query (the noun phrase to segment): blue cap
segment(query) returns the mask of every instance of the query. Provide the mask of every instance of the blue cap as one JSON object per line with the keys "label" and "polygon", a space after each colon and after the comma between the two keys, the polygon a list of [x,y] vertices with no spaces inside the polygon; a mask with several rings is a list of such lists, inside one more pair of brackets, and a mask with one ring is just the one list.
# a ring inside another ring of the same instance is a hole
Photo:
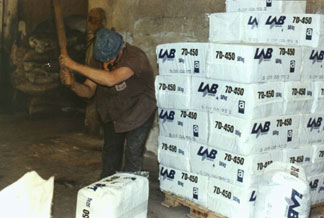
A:
{"label": "blue cap", "polygon": [[112,31],[106,28],[103,28],[97,32],[96,38],[93,50],[93,55],[95,59],[102,62],[106,62],[111,60],[117,56],[120,52],[121,48],[123,44],[123,38],[118,32]]}

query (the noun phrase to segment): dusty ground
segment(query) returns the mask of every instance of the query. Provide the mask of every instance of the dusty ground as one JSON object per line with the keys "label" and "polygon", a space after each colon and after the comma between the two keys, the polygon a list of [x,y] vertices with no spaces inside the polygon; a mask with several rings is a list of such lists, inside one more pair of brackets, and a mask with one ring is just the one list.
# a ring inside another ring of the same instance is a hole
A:
{"label": "dusty ground", "polygon": [[[47,179],[51,176],[55,176],[54,197],[52,211],[53,218],[74,218],[75,214],[77,195],[77,191],[81,188],[97,180],[99,176],[101,168],[101,154],[102,140],[84,134],[83,125],[83,116],[80,114],[70,114],[30,118],[27,114],[20,113],[11,115],[0,114],[0,190],[18,179],[28,171],[35,170],[42,178]],[[144,169],[150,171],[150,195],[148,213],[148,218],[185,218],[189,212],[189,209],[185,207],[171,208],[166,208],[160,205],[164,197],[159,189],[158,176],[158,167],[156,157],[148,153],[145,154]],[[313,211],[313,218],[319,218],[320,216],[314,214],[324,214],[324,211]]]}
{"label": "dusty ground", "polygon": [[[47,179],[51,176],[55,176],[54,195],[53,206],[52,210],[53,218],[74,218],[76,206],[77,192],[79,189],[95,181],[99,178],[101,167],[101,154],[102,140],[84,134],[83,125],[83,116],[80,114],[70,114],[30,118],[27,114],[20,113],[11,115],[0,114],[0,190],[17,180],[28,171],[35,170],[42,178]],[[188,208],[183,207],[168,209],[159,205],[163,199],[163,194],[159,191],[158,176],[158,168],[156,157],[147,153],[145,156],[144,168],[150,171],[150,196],[148,218],[185,217],[189,211]]]}

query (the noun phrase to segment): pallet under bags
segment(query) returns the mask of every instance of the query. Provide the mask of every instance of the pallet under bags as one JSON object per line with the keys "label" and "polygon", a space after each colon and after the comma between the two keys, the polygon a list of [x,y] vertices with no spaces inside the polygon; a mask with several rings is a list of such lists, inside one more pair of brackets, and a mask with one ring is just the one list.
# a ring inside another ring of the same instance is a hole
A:
{"label": "pallet under bags", "polygon": [[128,173],[118,173],[103,179],[79,190],[77,201],[76,218],[82,218],[86,217],[97,218],[122,218],[126,217],[143,218],[147,218],[147,212],[149,188],[149,183],[147,178],[142,176]]}
{"label": "pallet under bags", "polygon": [[193,78],[192,79],[191,103],[190,104],[192,109],[212,112],[229,115],[242,118],[259,118],[282,114],[283,108],[283,93],[284,87],[282,82],[277,82],[254,84],[246,84],[201,78]]}
{"label": "pallet under bags", "polygon": [[161,44],[157,46],[156,51],[157,59],[159,70],[159,75],[164,75],[183,74],[202,77],[205,77],[206,72],[205,67],[206,69],[205,63],[207,52],[208,47],[208,43],[195,43],[193,42],[187,43],[175,43]]}
{"label": "pallet under bags", "polygon": [[252,83],[278,81],[295,81],[300,80],[301,76],[302,56],[302,49],[298,47],[274,46],[240,44],[226,44],[210,43],[210,48],[208,49],[207,62],[207,77],[213,79],[226,80],[241,83]]}
{"label": "pallet under bags", "polygon": [[263,43],[290,46],[301,46],[318,47],[323,40],[324,24],[324,15],[314,14],[290,14],[262,12],[233,12],[229,13],[214,13],[209,15],[209,42],[234,43]]}
{"label": "pallet under bags", "polygon": [[226,12],[233,12],[242,11],[240,12],[249,11],[266,11],[271,12],[292,13],[305,13],[306,11],[306,1],[296,0],[298,1],[284,0],[226,0]]}
{"label": "pallet under bags", "polygon": [[202,206],[207,207],[207,196],[206,192],[208,184],[208,177],[200,175],[185,171],[182,171],[177,169],[164,166],[160,164],[159,167],[159,172],[160,190],[171,193],[179,196],[189,200]]}
{"label": "pallet under bags", "polygon": [[277,162],[271,165],[266,169],[258,186],[255,205],[254,218],[284,218],[291,217],[308,218],[310,209],[311,198],[308,181],[307,181],[305,173],[303,169],[296,165]]}
{"label": "pallet under bags", "polygon": [[299,143],[299,137],[298,137],[300,122],[300,115],[273,116],[260,119],[245,119],[233,117],[234,116],[221,115],[217,113],[210,113],[209,135],[208,145],[238,154],[245,155],[260,153],[283,148],[297,146]]}
{"label": "pallet under bags", "polygon": [[162,108],[158,108],[158,112],[159,134],[161,136],[173,138],[183,139],[197,142],[207,144],[208,138],[208,134],[209,113],[202,111],[188,110],[168,109]]}

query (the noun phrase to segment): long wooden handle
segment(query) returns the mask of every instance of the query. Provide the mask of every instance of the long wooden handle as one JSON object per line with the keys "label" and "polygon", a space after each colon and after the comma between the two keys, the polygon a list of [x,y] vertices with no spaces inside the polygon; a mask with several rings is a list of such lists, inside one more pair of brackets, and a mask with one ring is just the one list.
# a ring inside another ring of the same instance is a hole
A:
{"label": "long wooden handle", "polygon": [[[67,43],[65,31],[63,16],[62,11],[59,0],[53,0],[54,9],[56,22],[56,26],[58,39],[60,49],[60,53],[64,55],[67,55]],[[71,77],[70,72],[66,77],[64,82],[66,86],[67,85],[71,85]],[[66,73],[66,70],[65,71]]]}

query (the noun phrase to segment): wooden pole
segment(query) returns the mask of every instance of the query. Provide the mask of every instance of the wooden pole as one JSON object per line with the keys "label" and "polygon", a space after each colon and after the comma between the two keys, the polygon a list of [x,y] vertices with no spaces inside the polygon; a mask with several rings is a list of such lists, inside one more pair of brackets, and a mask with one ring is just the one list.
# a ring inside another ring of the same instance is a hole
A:
{"label": "wooden pole", "polygon": [[[56,21],[56,25],[58,40],[60,49],[60,53],[64,55],[68,55],[67,50],[67,43],[65,31],[63,16],[61,6],[59,0],[53,0],[54,9]],[[64,82],[65,85],[70,86],[72,81],[71,80],[71,73],[69,72]],[[67,70],[65,69],[61,69],[62,72],[62,70],[67,72]]]}

